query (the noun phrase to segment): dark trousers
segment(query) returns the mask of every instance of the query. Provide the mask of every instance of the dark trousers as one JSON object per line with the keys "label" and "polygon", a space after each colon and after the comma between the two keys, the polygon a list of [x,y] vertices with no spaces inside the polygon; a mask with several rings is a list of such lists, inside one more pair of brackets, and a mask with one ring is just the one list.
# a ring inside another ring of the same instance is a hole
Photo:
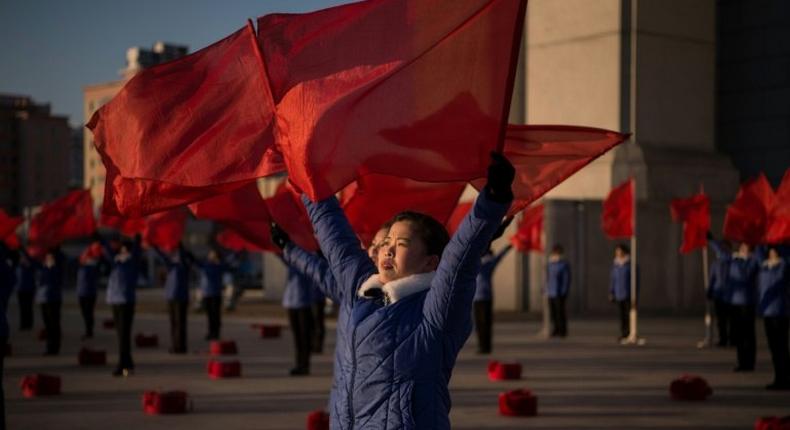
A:
{"label": "dark trousers", "polygon": [[318,354],[322,354],[325,335],[325,302],[321,301],[320,303],[315,303],[311,306],[314,325],[313,323],[312,349],[312,352]]}
{"label": "dark trousers", "polygon": [[775,376],[774,382],[781,384],[790,384],[790,348],[788,344],[790,328],[790,319],[787,317],[764,317],[764,326],[772,358],[774,368]]}
{"label": "dark trousers", "polygon": [[20,311],[20,330],[30,330],[33,326],[33,306],[34,292],[18,292],[17,295]]}
{"label": "dark trousers", "polygon": [[474,308],[475,330],[477,335],[478,343],[477,351],[480,353],[490,353],[492,349],[492,336],[493,314],[493,302],[490,300],[479,300],[474,302]]}
{"label": "dark trousers", "polygon": [[58,354],[60,349],[61,339],[61,302],[41,303],[41,311],[46,333],[46,354]]}
{"label": "dark trousers", "polygon": [[94,317],[94,312],[96,300],[96,296],[86,296],[82,297],[79,297],[79,303],[82,317],[84,322],[85,330],[85,337],[92,337],[95,322]]}
{"label": "dark trousers", "polygon": [[718,333],[718,345],[725,346],[731,344],[730,331],[731,324],[730,309],[730,305],[726,302],[722,300],[715,300],[714,303],[716,318]]}
{"label": "dark trousers", "polygon": [[0,344],[3,349],[1,354],[0,352],[0,430],[5,430],[5,400],[3,386],[4,364],[5,350],[8,339],[7,337],[0,337]]}
{"label": "dark trousers", "polygon": [[310,366],[310,356],[312,337],[313,326],[314,322],[310,306],[305,308],[288,309],[289,322],[293,335],[295,350],[295,368],[308,370]]}
{"label": "dark trousers", "polygon": [[549,305],[550,315],[553,327],[552,328],[552,336],[559,336],[563,337],[567,336],[567,319],[565,307],[566,297],[564,296],[559,296],[561,297],[549,298]]}
{"label": "dark trousers", "polygon": [[169,301],[168,305],[171,333],[171,351],[175,353],[185,353],[187,350],[187,319],[188,303],[181,301]]}
{"label": "dark trousers", "polygon": [[732,325],[731,340],[737,349],[737,364],[738,368],[746,370],[751,370],[755,368],[756,353],[755,314],[754,305],[731,305],[731,311]]}
{"label": "dark trousers", "polygon": [[114,320],[118,341],[119,356],[118,369],[133,369],[134,365],[131,353],[131,336],[135,305],[133,303],[129,304],[116,304],[112,306]]}
{"label": "dark trousers", "polygon": [[631,303],[629,298],[625,300],[619,301],[616,302],[619,310],[620,323],[621,337],[625,338],[629,337],[630,333],[630,317]]}
{"label": "dark trousers", "polygon": [[222,301],[222,296],[218,296],[214,297],[210,297],[202,298],[208,321],[208,333],[206,338],[212,340],[216,340],[220,338],[221,317]]}

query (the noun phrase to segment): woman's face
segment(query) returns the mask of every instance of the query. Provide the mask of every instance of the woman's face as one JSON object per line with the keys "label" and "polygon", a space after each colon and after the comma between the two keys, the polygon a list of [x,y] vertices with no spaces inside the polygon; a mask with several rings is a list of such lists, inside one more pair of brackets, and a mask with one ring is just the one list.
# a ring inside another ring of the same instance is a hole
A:
{"label": "woman's face", "polygon": [[368,248],[368,254],[372,261],[377,266],[378,255],[378,251],[381,244],[386,236],[388,231],[386,228],[382,228],[377,232]]}
{"label": "woman's face", "polygon": [[382,241],[378,250],[378,259],[377,263],[380,281],[386,283],[415,274],[428,272],[434,270],[438,266],[439,257],[434,255],[428,255],[426,245],[421,237],[417,236],[410,221],[400,221],[393,224]]}

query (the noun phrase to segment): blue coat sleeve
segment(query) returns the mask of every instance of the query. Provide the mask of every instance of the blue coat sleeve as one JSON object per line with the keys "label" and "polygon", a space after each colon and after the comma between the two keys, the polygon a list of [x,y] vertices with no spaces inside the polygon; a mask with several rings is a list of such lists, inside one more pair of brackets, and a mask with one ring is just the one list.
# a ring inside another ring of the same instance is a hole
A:
{"label": "blue coat sleeve", "polygon": [[562,281],[561,287],[562,295],[565,296],[569,293],[571,281],[571,272],[569,264],[564,264],[562,272]]}
{"label": "blue coat sleeve", "polygon": [[480,269],[481,257],[487,248],[494,233],[498,228],[511,203],[504,204],[491,201],[483,190],[478,196],[473,206],[443,252],[436,273],[426,297],[423,310],[426,321],[437,329],[454,335],[455,340],[465,341],[464,331],[471,329],[471,309],[476,287],[476,278]]}
{"label": "blue coat sleeve", "polygon": [[340,292],[332,274],[327,261],[315,254],[311,253],[292,243],[286,245],[283,254],[283,258],[285,262],[313,282],[325,296],[328,296],[333,302],[340,303]]}
{"label": "blue coat sleeve", "polygon": [[731,257],[731,253],[726,252],[719,241],[714,239],[712,239],[707,242],[710,244],[714,251],[718,259],[723,259]]}
{"label": "blue coat sleeve", "polygon": [[337,298],[344,300],[352,300],[360,284],[366,280],[375,273],[376,269],[366,252],[361,248],[360,243],[349,223],[337,200],[334,196],[315,203],[310,201],[306,196],[301,196],[312,224],[321,249],[327,260],[331,272],[336,282]]}
{"label": "blue coat sleeve", "polygon": [[493,261],[494,267],[496,267],[512,248],[512,245],[507,245],[496,255]]}

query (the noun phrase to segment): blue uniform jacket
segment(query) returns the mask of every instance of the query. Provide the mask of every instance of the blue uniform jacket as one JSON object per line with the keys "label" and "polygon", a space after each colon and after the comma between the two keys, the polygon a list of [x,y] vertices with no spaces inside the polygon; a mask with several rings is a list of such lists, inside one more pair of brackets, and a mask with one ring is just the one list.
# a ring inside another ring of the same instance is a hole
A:
{"label": "blue uniform jacket", "polygon": [[168,301],[189,302],[189,280],[190,258],[185,251],[178,249],[178,256],[177,260],[163,252],[154,246],[154,249],[160,259],[167,269],[167,275],[165,283],[165,296]]}
{"label": "blue uniform jacket", "polygon": [[709,276],[709,282],[707,292],[707,297],[712,300],[729,302],[729,292],[727,280],[729,270],[730,258],[718,258],[711,264]]}
{"label": "blue uniform jacket", "polygon": [[36,268],[31,264],[27,266],[23,266],[22,264],[18,264],[16,268],[15,284],[16,291],[20,293],[34,293],[36,288],[35,279],[35,274]]}
{"label": "blue uniform jacket", "polygon": [[[613,263],[610,275],[610,285],[609,294],[613,297],[615,301],[623,301],[630,300],[631,296],[631,269],[632,263],[630,259],[624,264]],[[637,296],[639,287],[638,270],[637,272]]]}
{"label": "blue uniform jacket", "polygon": [[729,262],[726,280],[726,287],[729,296],[726,301],[731,305],[742,306],[751,306],[755,305],[757,299],[756,282],[757,275],[759,268],[760,255],[759,251],[746,258],[741,257],[736,254],[726,252],[716,240],[708,241],[716,253],[718,258]]}
{"label": "blue uniform jacket", "polygon": [[788,306],[788,301],[790,301],[790,278],[788,277],[787,262],[783,259],[777,264],[770,266],[764,262],[760,267],[758,277],[758,290],[759,294],[758,309],[761,316],[768,317],[787,317],[790,313]]}
{"label": "blue uniform jacket", "polygon": [[313,296],[314,284],[312,280],[305,276],[298,270],[288,264],[287,280],[282,300],[282,306],[287,309],[297,309],[309,307],[314,303]]}
{"label": "blue uniform jacket", "polygon": [[569,263],[564,259],[560,259],[557,261],[547,263],[547,286],[546,291],[549,298],[566,297],[569,293],[571,281],[571,273]]}
{"label": "blue uniform jacket", "polygon": [[59,257],[57,262],[50,267],[40,263],[36,263],[38,279],[38,287],[36,291],[36,302],[40,304],[49,303],[62,303],[62,264]]}
{"label": "blue uniform jacket", "polygon": [[95,264],[80,264],[77,274],[77,281],[76,292],[78,297],[94,297],[97,295],[98,273],[98,266]]}
{"label": "blue uniform jacket", "polygon": [[492,280],[495,269],[511,248],[511,244],[502,249],[499,253],[492,255],[487,254],[482,257],[480,271],[476,278],[476,289],[474,299],[474,301],[489,301],[493,300],[492,285]]}
{"label": "blue uniform jacket", "polygon": [[7,307],[9,298],[16,282],[16,276],[15,271],[8,259],[5,250],[0,250],[0,338],[8,338],[9,334],[9,328],[7,320]]}
{"label": "blue uniform jacket", "polygon": [[132,304],[136,303],[136,289],[139,273],[139,261],[140,249],[136,243],[129,257],[124,260],[118,258],[106,242],[102,240],[102,245],[107,258],[111,265],[110,275],[108,280],[106,302],[111,305]]}
{"label": "blue uniform jacket", "polygon": [[348,316],[345,327],[337,334],[346,338],[337,345],[346,365],[335,374],[336,390],[330,413],[333,429],[450,429],[449,414],[451,404],[448,386],[457,355],[472,331],[471,312],[481,257],[510,205],[489,201],[484,190],[479,196],[441,256],[440,262],[429,288],[402,298],[386,306],[382,300],[358,296],[357,291],[375,272],[375,268],[359,241],[334,197],[315,203],[303,198],[320,244],[336,282],[336,298]]}
{"label": "blue uniform jacket", "polygon": [[227,271],[228,267],[223,263],[215,263],[207,261],[195,260],[196,265],[200,266],[201,274],[199,285],[203,298],[221,297],[223,288],[223,274]]}

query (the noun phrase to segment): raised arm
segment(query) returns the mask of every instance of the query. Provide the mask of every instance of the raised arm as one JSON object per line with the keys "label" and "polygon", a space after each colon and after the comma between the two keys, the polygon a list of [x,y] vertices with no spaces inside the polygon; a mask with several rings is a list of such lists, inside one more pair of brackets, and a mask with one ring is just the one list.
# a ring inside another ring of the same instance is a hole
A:
{"label": "raised arm", "polygon": [[327,260],[333,277],[336,281],[338,290],[338,296],[347,300],[353,300],[354,294],[362,283],[375,273],[376,269],[365,251],[361,248],[359,240],[350,225],[337,200],[334,196],[319,202],[311,202],[306,196],[302,196],[302,200],[312,223],[321,249]]}
{"label": "raised arm", "polygon": [[284,261],[307,278],[312,280],[321,292],[337,303],[341,301],[340,292],[326,260],[315,254],[307,251],[292,242],[288,242],[285,246],[283,254]]}
{"label": "raised arm", "polygon": [[501,261],[507,254],[512,248],[512,245],[509,244],[503,248],[500,252],[496,254],[493,260],[493,262],[494,266],[498,265]]}
{"label": "raised arm", "polygon": [[173,263],[170,257],[165,253],[157,246],[151,246],[151,247],[155,252],[157,256],[168,268],[172,266],[174,264]]}

